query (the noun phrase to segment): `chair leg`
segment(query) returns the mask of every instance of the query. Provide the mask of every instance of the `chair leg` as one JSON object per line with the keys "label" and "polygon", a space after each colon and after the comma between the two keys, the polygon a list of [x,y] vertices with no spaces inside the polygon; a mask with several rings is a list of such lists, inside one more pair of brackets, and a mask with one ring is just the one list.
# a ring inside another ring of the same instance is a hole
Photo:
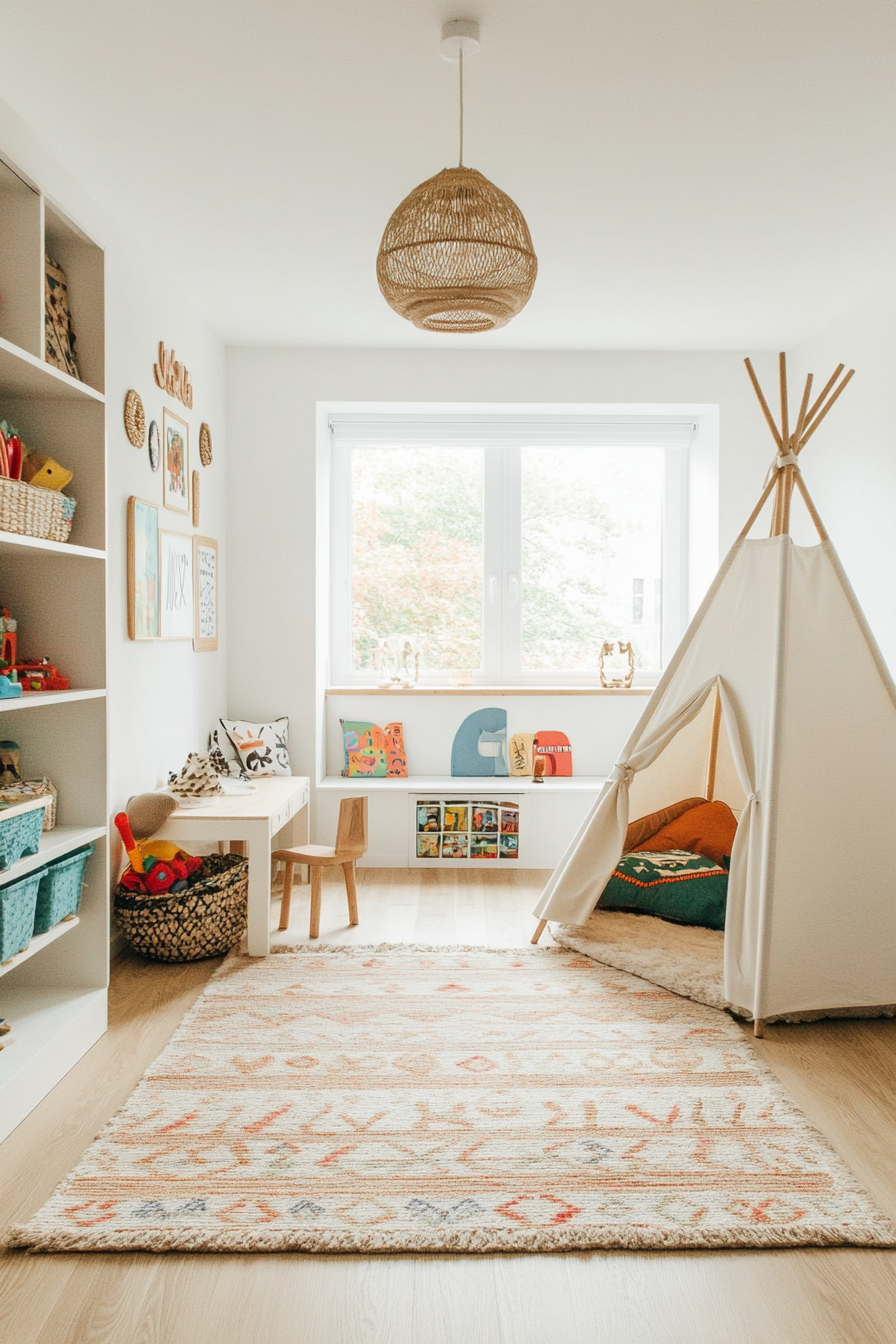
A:
{"label": "chair leg", "polygon": [[359,922],[357,902],[357,895],[355,881],[355,872],[354,859],[343,864],[344,875],[348,901],[349,919],[350,926],[357,926]]}
{"label": "chair leg", "polygon": [[283,886],[280,913],[279,929],[284,930],[288,928],[290,917],[291,899],[294,867],[292,863],[286,862],[284,865]]}
{"label": "chair leg", "polygon": [[319,935],[320,914],[321,902],[321,869],[319,865],[310,865],[311,885],[310,919],[309,938],[316,939]]}

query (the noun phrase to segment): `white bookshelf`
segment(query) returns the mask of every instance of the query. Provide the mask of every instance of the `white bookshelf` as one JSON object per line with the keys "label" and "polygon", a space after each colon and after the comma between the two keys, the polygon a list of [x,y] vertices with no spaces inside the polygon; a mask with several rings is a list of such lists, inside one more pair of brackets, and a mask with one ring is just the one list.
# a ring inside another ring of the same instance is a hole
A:
{"label": "white bookshelf", "polygon": [[[10,1044],[0,1051],[0,1139],[5,1138],[106,1030],[109,951],[109,892],[106,701],[106,482],[104,370],[104,259],[102,249],[22,175],[0,159],[0,416],[15,424],[28,448],[47,452],[74,472],[69,492],[77,501],[70,543],[60,543],[0,532],[0,600],[18,620],[18,657],[48,657],[72,683],[69,691],[28,694],[0,702],[0,738],[16,740],[21,749],[21,768],[28,777],[48,775],[58,788],[57,826],[42,836],[38,855],[24,857],[0,876],[1,885],[92,843],[78,917],[58,924],[0,967],[0,1014],[11,1022]],[[82,382],[46,363],[44,356],[44,256],[47,250],[66,272]]]}

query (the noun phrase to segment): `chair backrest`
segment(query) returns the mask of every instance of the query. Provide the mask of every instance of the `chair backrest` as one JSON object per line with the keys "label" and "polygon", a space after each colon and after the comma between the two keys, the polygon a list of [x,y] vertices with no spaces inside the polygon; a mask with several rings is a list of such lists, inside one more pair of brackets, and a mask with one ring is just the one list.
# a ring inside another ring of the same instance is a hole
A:
{"label": "chair backrest", "polygon": [[367,796],[343,798],[340,803],[336,842],[336,853],[347,853],[354,857],[359,857],[366,852],[368,841],[367,808]]}

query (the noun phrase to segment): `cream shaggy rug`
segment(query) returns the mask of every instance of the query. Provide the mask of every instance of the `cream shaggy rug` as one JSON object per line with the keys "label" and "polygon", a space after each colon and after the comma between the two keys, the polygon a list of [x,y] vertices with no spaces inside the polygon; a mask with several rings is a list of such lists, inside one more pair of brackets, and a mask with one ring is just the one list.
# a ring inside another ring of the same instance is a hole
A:
{"label": "cream shaggy rug", "polygon": [[557,948],[514,950],[320,946],[254,960],[236,956],[223,965],[126,1104],[35,1218],[8,1238],[8,1245],[48,1251],[131,1250],[417,1252],[561,1251],[582,1248],[689,1248],[896,1244],[896,1228],[874,1207],[825,1140],[811,1128],[729,1018],[574,952]]}
{"label": "cream shaggy rug", "polygon": [[[657,985],[714,1008],[727,1010],[741,1018],[752,1021],[752,1012],[725,999],[723,987],[723,932],[679,924],[649,916],[595,909],[585,925],[550,925],[552,936],[559,945],[579,951],[607,965],[639,976]],[[896,1016],[896,1004],[863,1008],[833,1008],[828,1010],[797,1012],[766,1018],[767,1021],[805,1022],[831,1018],[868,1018]]]}

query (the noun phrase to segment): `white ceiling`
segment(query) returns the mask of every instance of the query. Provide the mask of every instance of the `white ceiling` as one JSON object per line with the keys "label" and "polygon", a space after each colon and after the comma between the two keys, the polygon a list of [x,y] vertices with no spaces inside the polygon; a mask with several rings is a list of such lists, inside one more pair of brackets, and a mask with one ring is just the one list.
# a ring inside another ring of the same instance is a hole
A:
{"label": "white ceiling", "polygon": [[[201,295],[213,325],[233,343],[590,348],[777,348],[808,333],[896,272],[896,8],[892,0],[466,0],[83,0],[8,0],[0,7],[3,95],[94,196],[140,239],[150,235],[168,265]],[[374,267],[378,242],[389,213],[413,186],[456,159],[456,69],[439,56],[440,24],[450,17],[477,17],[482,25],[482,50],[467,69],[466,159],[512,195],[527,216],[539,260],[539,279],[529,307],[502,332],[476,337],[420,334],[390,311],[378,292]]]}

